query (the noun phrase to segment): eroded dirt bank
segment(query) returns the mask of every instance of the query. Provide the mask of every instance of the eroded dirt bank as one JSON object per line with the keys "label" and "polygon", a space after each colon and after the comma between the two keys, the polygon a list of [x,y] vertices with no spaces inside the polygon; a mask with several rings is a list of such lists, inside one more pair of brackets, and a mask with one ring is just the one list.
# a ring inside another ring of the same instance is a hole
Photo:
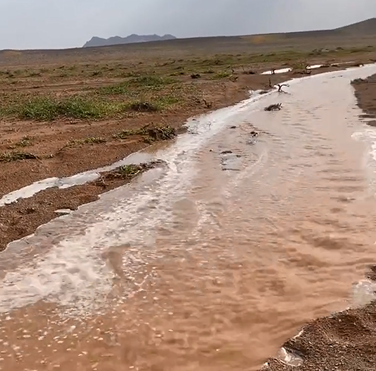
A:
{"label": "eroded dirt bank", "polygon": [[376,75],[373,75],[365,79],[357,79],[352,82],[352,86],[354,87],[355,91],[355,95],[358,101],[358,105],[364,112],[364,118],[372,120],[367,120],[367,124],[371,126],[376,126],[376,118]]}

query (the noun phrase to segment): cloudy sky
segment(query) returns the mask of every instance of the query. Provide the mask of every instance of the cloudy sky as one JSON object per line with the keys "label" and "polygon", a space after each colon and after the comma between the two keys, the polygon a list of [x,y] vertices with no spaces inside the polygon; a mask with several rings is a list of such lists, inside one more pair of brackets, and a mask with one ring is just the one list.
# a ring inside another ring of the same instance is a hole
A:
{"label": "cloudy sky", "polygon": [[188,37],[218,35],[230,35],[331,28],[340,26],[376,16],[376,0],[0,0],[0,49],[53,48],[64,48],[81,46],[93,36],[108,37],[116,35],[126,36],[132,33],[143,34],[160,34],[171,33],[178,37]]}

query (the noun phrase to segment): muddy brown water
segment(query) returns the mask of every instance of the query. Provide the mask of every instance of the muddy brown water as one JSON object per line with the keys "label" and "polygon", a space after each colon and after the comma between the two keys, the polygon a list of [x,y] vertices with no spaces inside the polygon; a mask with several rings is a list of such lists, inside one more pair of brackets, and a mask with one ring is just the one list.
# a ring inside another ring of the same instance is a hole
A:
{"label": "muddy brown water", "polygon": [[[362,278],[368,264],[374,263],[376,209],[372,149],[374,133],[360,122],[350,80],[376,73],[375,65],[296,80],[286,90],[289,94],[267,94],[193,120],[189,134],[182,135],[173,145],[155,152],[134,155],[143,160],[154,156],[168,161],[168,167],[146,173],[133,183],[103,195],[99,201],[85,206],[38,229],[30,238],[12,243],[0,257],[0,370],[195,370],[256,370],[309,320],[344,309],[352,304],[352,284]],[[264,112],[264,106],[279,102],[283,104],[282,111]],[[254,142],[249,134],[254,128],[261,133]]]}

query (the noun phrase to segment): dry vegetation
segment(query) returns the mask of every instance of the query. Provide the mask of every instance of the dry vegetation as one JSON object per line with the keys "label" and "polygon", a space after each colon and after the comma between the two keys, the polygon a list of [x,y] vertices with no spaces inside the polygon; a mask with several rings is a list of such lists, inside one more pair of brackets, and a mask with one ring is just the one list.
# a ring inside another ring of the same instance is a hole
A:
{"label": "dry vegetation", "polygon": [[[141,132],[146,125],[159,129],[169,127],[177,130],[189,116],[234,103],[247,97],[249,89],[269,89],[269,76],[258,74],[264,70],[288,66],[294,68],[293,73],[272,76],[273,84],[304,73],[305,65],[320,63],[327,65],[334,62],[369,62],[376,56],[372,37],[359,38],[356,42],[348,38],[327,36],[321,39],[313,38],[309,34],[292,37],[287,34],[193,39],[97,48],[85,48],[65,50],[18,51],[8,50],[0,52],[0,159],[2,170],[0,177],[0,195],[40,179],[51,176],[65,176],[110,163],[159,139]],[[314,73],[328,71],[328,67]]]}
{"label": "dry vegetation", "polygon": [[[271,68],[294,67],[293,72],[272,76],[273,84],[304,74],[306,64],[325,64],[324,68],[312,71],[312,75],[338,68],[328,66],[335,62],[351,62],[355,64],[373,61],[375,57],[374,37],[368,36],[353,38],[328,35],[320,39],[309,34],[292,37],[285,34],[183,40],[107,47],[49,51],[19,51],[7,50],[0,53],[0,196],[44,178],[66,176],[112,163],[155,142],[175,138],[188,117],[235,103],[247,97],[250,89],[269,89],[269,76],[259,73]],[[33,232],[35,227],[51,218],[54,210],[71,206],[58,196],[63,190],[51,189],[30,199],[0,209],[0,229],[5,243]],[[69,194],[75,201],[73,207],[96,198],[97,194],[129,181],[128,177],[112,179],[107,178],[103,187],[91,184],[72,188]],[[43,214],[48,206],[48,218]]]}
{"label": "dry vegetation", "polygon": [[[345,28],[346,37],[339,36],[338,31],[323,31],[321,39],[314,33],[277,34],[193,39],[106,47],[63,50],[18,51],[10,50],[0,51],[0,161],[2,165],[0,195],[36,180],[50,176],[65,176],[112,162],[159,139],[141,132],[146,125],[156,128],[179,128],[189,116],[234,103],[247,97],[249,89],[269,89],[269,76],[258,74],[264,70],[288,66],[294,68],[294,72],[272,76],[273,84],[304,73],[305,65],[320,63],[328,66],[332,63],[350,61],[355,63],[372,61],[375,55],[374,34],[358,36],[361,28],[358,24],[353,35]],[[11,162],[29,159],[17,164],[17,168],[13,170]],[[328,67],[312,73],[328,71]],[[10,172],[13,176],[11,182],[7,179]]]}

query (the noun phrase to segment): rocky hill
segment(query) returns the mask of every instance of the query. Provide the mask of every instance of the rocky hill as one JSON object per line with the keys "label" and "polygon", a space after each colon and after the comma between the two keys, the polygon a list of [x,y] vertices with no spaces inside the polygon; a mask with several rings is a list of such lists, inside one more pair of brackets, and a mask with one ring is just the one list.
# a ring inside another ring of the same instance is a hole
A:
{"label": "rocky hill", "polygon": [[113,45],[118,45],[135,43],[150,42],[155,41],[172,40],[177,38],[172,35],[168,34],[161,36],[155,34],[153,35],[141,35],[133,34],[123,38],[118,36],[112,37],[107,39],[98,37],[94,37],[89,41],[85,43],[84,47],[95,47]]}

